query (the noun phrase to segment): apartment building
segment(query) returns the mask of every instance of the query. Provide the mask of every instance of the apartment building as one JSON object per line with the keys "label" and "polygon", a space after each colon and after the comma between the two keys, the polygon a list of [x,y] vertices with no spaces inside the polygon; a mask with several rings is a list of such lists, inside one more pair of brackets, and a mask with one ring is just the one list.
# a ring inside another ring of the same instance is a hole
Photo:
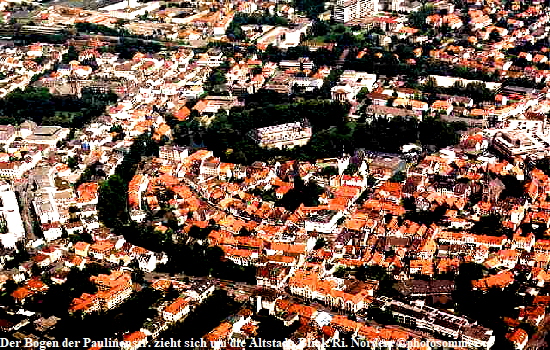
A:
{"label": "apartment building", "polygon": [[379,0],[338,0],[333,10],[333,18],[335,22],[340,23],[346,23],[354,19],[360,18],[371,15],[378,12],[379,4]]}
{"label": "apartment building", "polygon": [[91,277],[91,281],[97,284],[99,290],[97,293],[93,294],[84,293],[80,298],[75,298],[69,310],[72,312],[82,311],[83,312],[91,312],[99,310],[108,310],[114,308],[128,298],[132,292],[132,283],[130,275],[131,274],[120,271],[112,271],[110,275],[102,274]]}
{"label": "apartment building", "polygon": [[331,98],[340,101],[353,101],[362,88],[365,88],[372,92],[378,77],[374,74],[370,74],[366,72],[358,72],[351,70],[346,70],[341,74],[338,84],[331,89]]}
{"label": "apartment building", "polygon": [[179,320],[184,316],[187,315],[190,310],[189,299],[180,297],[175,300],[175,301],[168,305],[167,305],[162,314],[164,319],[171,322],[175,322]]}
{"label": "apartment building", "polygon": [[332,307],[353,312],[357,312],[367,307],[371,303],[375,291],[378,287],[378,282],[374,281],[370,282],[352,281],[335,278],[325,278],[318,275],[319,271],[297,270],[293,276],[288,279],[288,285],[291,293],[310,300],[318,300]]}
{"label": "apartment building", "polygon": [[165,146],[161,146],[159,149],[159,156],[161,159],[165,159],[170,161],[179,162],[188,157],[189,155],[189,148],[179,146],[167,145]]}
{"label": "apartment building", "polygon": [[475,321],[449,313],[445,311],[426,306],[421,302],[413,305],[390,299],[386,297],[381,297],[377,299],[383,303],[382,307],[392,312],[399,322],[409,327],[427,330],[432,333],[445,336],[454,339],[458,339],[466,342],[468,348],[480,348],[487,349],[491,348],[495,341],[495,337],[492,330],[478,325]]}

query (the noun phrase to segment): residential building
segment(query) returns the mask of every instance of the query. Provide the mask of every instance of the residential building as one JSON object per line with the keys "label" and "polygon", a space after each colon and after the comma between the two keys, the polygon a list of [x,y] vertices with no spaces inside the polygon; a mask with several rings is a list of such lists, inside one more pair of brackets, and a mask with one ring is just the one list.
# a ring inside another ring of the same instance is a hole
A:
{"label": "residential building", "polygon": [[99,291],[93,295],[85,293],[79,298],[74,299],[69,310],[72,312],[82,312],[87,313],[100,310],[108,310],[114,308],[128,298],[132,292],[132,281],[129,273],[120,271],[112,271],[110,275],[101,274],[97,276],[92,276],[91,281],[97,284]]}
{"label": "residential building", "polygon": [[170,322],[174,322],[178,321],[189,313],[190,309],[189,299],[180,297],[165,307],[162,313],[164,319]]}
{"label": "residential building", "polygon": [[490,349],[496,340],[492,330],[479,325],[474,321],[448,312],[423,305],[423,302],[412,304],[405,303],[384,297],[377,299],[382,302],[382,307],[392,313],[400,323],[410,327],[422,329],[447,337],[464,341],[468,347]]}
{"label": "residential building", "polygon": [[335,5],[333,11],[333,18],[335,22],[340,23],[346,23],[352,20],[364,17],[373,15],[379,11],[379,4],[378,0],[338,0]]}

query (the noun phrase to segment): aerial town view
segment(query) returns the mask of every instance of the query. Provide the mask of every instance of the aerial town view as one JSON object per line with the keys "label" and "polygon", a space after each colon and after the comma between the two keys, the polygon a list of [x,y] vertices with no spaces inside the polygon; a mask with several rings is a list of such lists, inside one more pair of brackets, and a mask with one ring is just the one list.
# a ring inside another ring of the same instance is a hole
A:
{"label": "aerial town view", "polygon": [[329,350],[339,348],[437,350],[449,349],[550,350],[550,1],[546,0],[123,0],[0,0],[0,349],[134,349],[145,348]]}

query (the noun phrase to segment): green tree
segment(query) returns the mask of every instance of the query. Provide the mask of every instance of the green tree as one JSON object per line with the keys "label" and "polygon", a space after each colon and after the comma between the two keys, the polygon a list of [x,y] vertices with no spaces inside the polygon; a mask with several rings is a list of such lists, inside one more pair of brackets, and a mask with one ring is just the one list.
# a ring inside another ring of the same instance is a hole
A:
{"label": "green tree", "polygon": [[304,184],[302,179],[298,176],[296,176],[294,182],[294,187],[285,194],[282,199],[277,202],[277,206],[281,206],[285,207],[288,211],[294,211],[302,204],[309,207],[315,206],[319,205],[318,198],[323,191],[324,190],[313,181],[310,181],[306,184]]}
{"label": "green tree", "polygon": [[77,60],[78,60],[78,53],[76,49],[73,45],[70,45],[68,49],[68,52],[62,55],[62,63],[67,64],[72,61]]}
{"label": "green tree", "polygon": [[493,29],[489,34],[489,41],[492,42],[498,42],[502,41],[502,38],[498,30],[497,29]]}
{"label": "green tree", "polygon": [[321,249],[322,248],[326,246],[326,240],[323,238],[321,237],[317,239],[315,244],[313,248],[315,250]]}
{"label": "green tree", "polygon": [[210,74],[207,81],[207,86],[209,90],[211,90],[224,84],[227,82],[226,76],[224,72],[222,70],[218,69],[214,69]]}
{"label": "green tree", "polygon": [[111,176],[110,176],[108,180],[101,184],[99,191],[99,195],[97,207],[99,220],[107,227],[119,227],[128,222],[127,203],[127,183],[125,183],[121,176],[116,174]]}
{"label": "green tree", "polygon": [[325,176],[329,176],[338,175],[338,169],[334,166],[325,166],[321,171],[321,175]]}
{"label": "green tree", "polygon": [[343,173],[346,175],[352,175],[356,174],[359,168],[359,166],[358,165],[354,163],[350,163],[346,169],[345,169]]}
{"label": "green tree", "polygon": [[67,160],[67,166],[71,169],[73,170],[77,168],[79,164],[77,157],[69,157]]}

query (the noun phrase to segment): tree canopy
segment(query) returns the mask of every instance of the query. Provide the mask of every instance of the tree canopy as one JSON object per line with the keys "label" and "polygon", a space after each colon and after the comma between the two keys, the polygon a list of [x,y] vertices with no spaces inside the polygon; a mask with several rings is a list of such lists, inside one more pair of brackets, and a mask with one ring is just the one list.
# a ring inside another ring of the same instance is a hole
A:
{"label": "tree canopy", "polygon": [[19,124],[26,120],[31,120],[40,125],[57,125],[65,127],[80,128],[92,119],[104,113],[107,105],[114,103],[117,99],[117,95],[113,93],[96,93],[88,89],[82,89],[82,97],[53,95],[45,88],[28,87],[24,90],[16,89],[0,100],[0,121],[4,124]]}

